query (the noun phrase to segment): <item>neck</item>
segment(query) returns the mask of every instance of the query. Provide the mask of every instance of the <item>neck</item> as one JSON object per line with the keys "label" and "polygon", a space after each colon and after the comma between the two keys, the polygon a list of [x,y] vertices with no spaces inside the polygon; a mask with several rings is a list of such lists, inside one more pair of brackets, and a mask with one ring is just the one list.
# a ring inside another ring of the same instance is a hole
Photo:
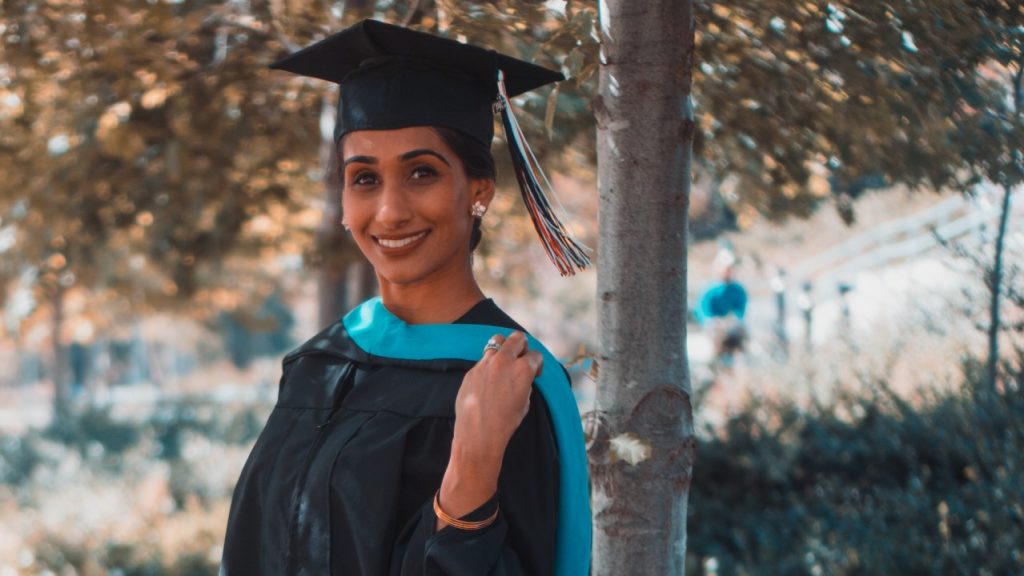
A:
{"label": "neck", "polygon": [[485,297],[478,285],[468,264],[457,269],[432,275],[432,277],[410,284],[394,284],[378,274],[382,302],[390,312],[408,324],[436,324],[451,323],[462,316]]}

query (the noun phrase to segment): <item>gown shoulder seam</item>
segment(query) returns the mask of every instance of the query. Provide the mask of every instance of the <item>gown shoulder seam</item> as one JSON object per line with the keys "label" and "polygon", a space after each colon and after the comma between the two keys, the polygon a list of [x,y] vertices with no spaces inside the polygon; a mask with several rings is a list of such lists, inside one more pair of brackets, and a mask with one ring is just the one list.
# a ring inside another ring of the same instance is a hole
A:
{"label": "gown shoulder seam", "polygon": [[287,354],[283,359],[283,364],[286,365],[301,357],[316,355],[325,355],[329,356],[350,362],[354,362],[354,360],[343,354],[329,350],[319,349],[307,349],[295,351],[297,352]]}

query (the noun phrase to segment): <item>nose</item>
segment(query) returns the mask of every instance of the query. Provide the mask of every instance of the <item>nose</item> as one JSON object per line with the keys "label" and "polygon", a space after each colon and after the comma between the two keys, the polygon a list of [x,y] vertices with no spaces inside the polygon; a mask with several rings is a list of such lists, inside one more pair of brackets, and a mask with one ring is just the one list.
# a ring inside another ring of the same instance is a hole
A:
{"label": "nose", "polygon": [[379,198],[376,220],[387,229],[398,229],[411,220],[413,215],[412,208],[404,191],[400,184],[385,184]]}

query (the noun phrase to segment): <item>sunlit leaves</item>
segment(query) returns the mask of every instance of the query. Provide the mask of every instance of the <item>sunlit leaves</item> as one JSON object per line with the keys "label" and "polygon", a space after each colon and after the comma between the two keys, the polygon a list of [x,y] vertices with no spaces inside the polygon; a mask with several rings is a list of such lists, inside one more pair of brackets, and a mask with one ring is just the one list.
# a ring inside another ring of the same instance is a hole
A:
{"label": "sunlit leaves", "polygon": [[[5,2],[0,25],[0,224],[14,243],[0,254],[0,283],[38,267],[38,282],[55,282],[70,271],[76,286],[111,289],[154,307],[233,285],[244,273],[264,277],[265,261],[317,263],[328,255],[310,251],[322,204],[319,116],[323,99],[335,96],[325,83],[269,72],[264,66],[289,50],[363,17],[375,17],[491,47],[562,71],[570,81],[516,99],[520,122],[547,167],[588,177],[594,173],[593,97],[600,60],[596,1],[538,2],[427,0],[422,2],[286,0],[257,1],[195,0],[173,3],[135,0]],[[867,181],[958,189],[978,177],[1020,179],[1021,119],[1012,114],[1011,88],[1024,52],[1024,11],[1019,3],[999,1],[903,0],[892,2],[744,0],[737,2],[698,2],[695,77],[697,169],[720,178],[743,222],[812,212],[829,190],[854,195]],[[531,227],[516,203],[514,183],[504,179],[505,200],[494,205],[502,230],[484,229],[496,243],[531,242]],[[495,149],[500,174],[510,175],[500,142]]]}
{"label": "sunlit leaves", "polygon": [[[837,194],[856,193],[857,182],[870,175],[882,175],[883,182],[959,190],[970,184],[979,166],[963,154],[965,146],[984,147],[993,157],[1009,143],[991,139],[969,142],[965,135],[976,131],[972,108],[993,105],[1008,98],[1007,78],[994,82],[985,76],[986,67],[999,58],[1000,46],[1021,45],[1012,32],[1024,19],[1019,11],[1010,14],[999,2],[964,3],[952,1],[924,2],[905,0],[896,3],[864,2],[744,2],[724,4],[699,3],[698,75],[694,85],[699,107],[705,111],[697,150],[705,168],[735,178],[739,202],[753,203],[772,218],[805,211],[815,203],[809,187],[812,166],[827,166]],[[755,108],[745,105],[752,99],[760,104]],[[775,202],[782,190],[786,199]]]}
{"label": "sunlit leaves", "polygon": [[[4,9],[2,45],[6,78],[2,85],[4,113],[0,114],[0,167],[6,178],[0,185],[0,217],[10,217],[15,205],[27,212],[18,221],[18,248],[8,252],[5,264],[11,270],[34,267],[72,270],[76,284],[99,290],[112,288],[146,306],[164,306],[168,297],[188,296],[207,282],[221,283],[241,254],[263,255],[261,245],[283,241],[280,235],[250,234],[244,222],[273,203],[301,204],[320,187],[295,166],[315,157],[319,140],[311,111],[322,95],[312,87],[285,86],[284,78],[271,78],[264,67],[282,48],[273,35],[233,25],[233,2],[96,2],[31,3]],[[60,248],[47,241],[58,230],[69,240]],[[40,274],[41,289],[54,275]],[[294,226],[291,236],[310,232]]]}

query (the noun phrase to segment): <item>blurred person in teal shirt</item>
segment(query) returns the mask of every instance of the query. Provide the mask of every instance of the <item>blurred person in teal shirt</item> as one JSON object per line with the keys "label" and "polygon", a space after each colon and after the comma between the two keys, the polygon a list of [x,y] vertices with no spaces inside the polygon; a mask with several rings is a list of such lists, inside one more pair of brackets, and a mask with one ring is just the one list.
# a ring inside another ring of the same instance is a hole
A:
{"label": "blurred person in teal shirt", "polygon": [[705,289],[695,311],[696,318],[700,325],[710,329],[714,344],[716,362],[727,368],[733,365],[736,353],[742,351],[747,337],[747,333],[744,320],[748,299],[747,292],[743,285],[734,278],[736,257],[729,251],[723,251],[716,259],[716,265],[720,278]]}

